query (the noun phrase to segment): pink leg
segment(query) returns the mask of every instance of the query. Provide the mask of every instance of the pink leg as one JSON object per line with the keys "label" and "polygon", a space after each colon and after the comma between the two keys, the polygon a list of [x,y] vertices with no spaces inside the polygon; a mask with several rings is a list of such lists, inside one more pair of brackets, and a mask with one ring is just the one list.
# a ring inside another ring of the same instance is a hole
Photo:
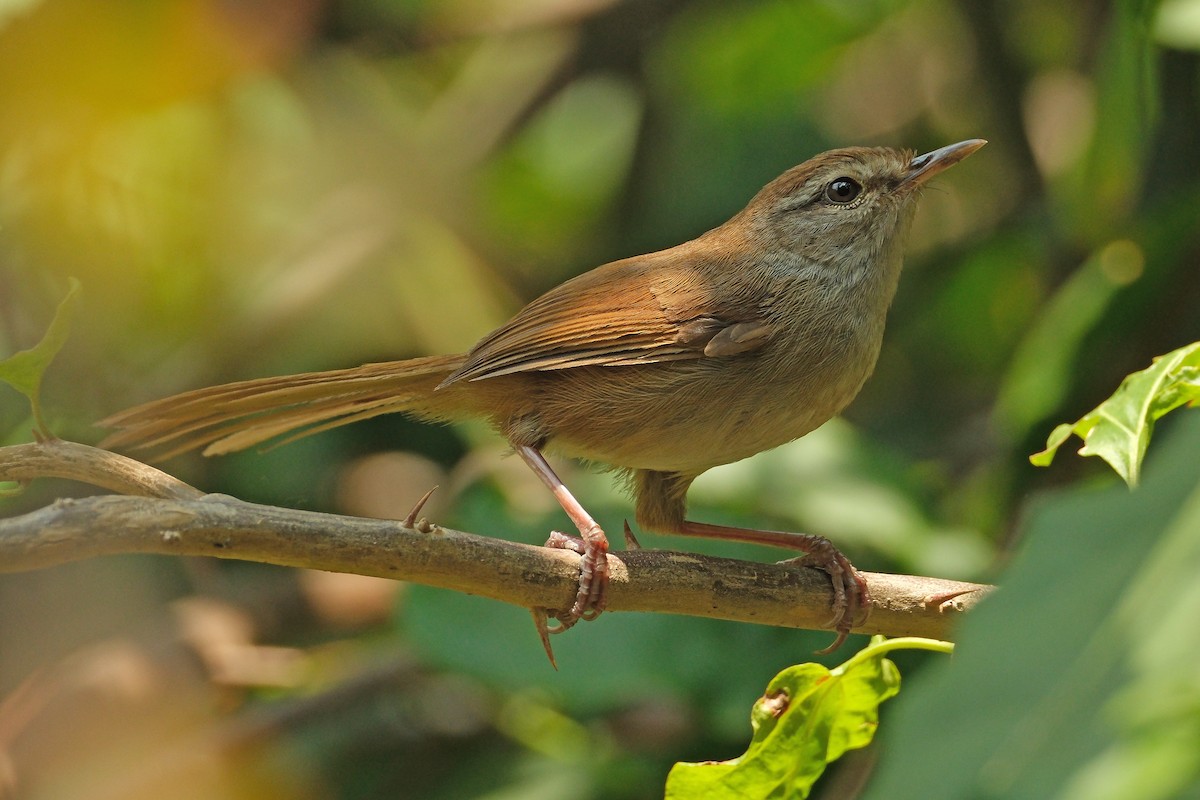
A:
{"label": "pink leg", "polygon": [[822,570],[830,574],[833,590],[833,617],[827,625],[838,632],[834,643],[818,653],[830,653],[842,644],[853,625],[865,619],[870,610],[871,602],[868,586],[865,579],[830,541],[823,537],[790,532],[757,530],[686,521],[674,533],[712,538],[722,538],[774,546],[801,551],[804,555],[793,561]]}
{"label": "pink leg", "polygon": [[607,559],[608,541],[602,529],[571,494],[537,449],[529,446],[515,446],[516,451],[551,491],[580,533],[579,539],[553,531],[545,546],[572,550],[582,555],[578,589],[575,601],[570,610],[556,615],[561,625],[550,632],[560,632],[572,626],[581,619],[592,620],[603,611],[605,590],[608,578]]}

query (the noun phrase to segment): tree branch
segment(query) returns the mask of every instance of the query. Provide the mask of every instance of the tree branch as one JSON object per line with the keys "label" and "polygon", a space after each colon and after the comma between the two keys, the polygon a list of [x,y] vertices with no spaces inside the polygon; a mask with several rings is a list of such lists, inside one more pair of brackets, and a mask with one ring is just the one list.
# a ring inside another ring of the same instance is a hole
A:
{"label": "tree branch", "polygon": [[[38,477],[67,477],[130,495],[64,499],[26,515],[0,520],[0,572],[26,571],[104,555],[140,553],[218,557],[407,580],[482,596],[529,608],[567,608],[575,596],[579,557],[573,553],[450,530],[421,520],[409,527],[398,521],[366,519],[252,504],[225,495],[206,495],[157,469],[125,457],[79,444],[56,441],[0,448],[0,480],[28,481]],[[830,618],[830,583],[823,571],[787,564],[766,564],[671,551],[634,549],[609,554],[610,578],[607,608],[611,611],[642,611],[683,614],[788,627],[825,629]],[[980,599],[990,586],[914,576],[865,573],[875,606],[857,632],[949,638],[952,619]]]}

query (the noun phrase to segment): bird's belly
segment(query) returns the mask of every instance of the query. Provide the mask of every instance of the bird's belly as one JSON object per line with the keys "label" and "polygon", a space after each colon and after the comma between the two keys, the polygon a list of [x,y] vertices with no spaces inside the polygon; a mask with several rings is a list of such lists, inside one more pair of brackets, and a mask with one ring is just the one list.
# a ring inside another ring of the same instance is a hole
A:
{"label": "bird's belly", "polygon": [[544,396],[539,415],[548,435],[548,446],[564,454],[626,468],[697,474],[716,465],[734,462],[804,436],[840,412],[857,394],[874,362],[865,369],[851,370],[818,367],[792,371],[755,369],[749,364],[740,369],[727,362],[693,361],[630,367],[594,368],[567,371],[546,383],[554,398]]}

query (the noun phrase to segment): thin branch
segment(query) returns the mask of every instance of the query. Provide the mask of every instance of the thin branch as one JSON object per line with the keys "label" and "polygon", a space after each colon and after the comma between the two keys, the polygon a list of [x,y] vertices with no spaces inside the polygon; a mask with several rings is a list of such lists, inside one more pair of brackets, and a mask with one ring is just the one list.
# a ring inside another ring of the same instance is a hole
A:
{"label": "thin branch", "polygon": [[44,442],[0,447],[0,480],[26,482],[39,478],[53,477],[70,479],[100,487],[121,494],[172,499],[198,499],[205,496],[203,492],[168,474],[136,460],[109,451],[52,438]]}
{"label": "thin branch", "polygon": [[[26,571],[106,555],[137,553],[218,557],[407,580],[482,596],[529,608],[564,608],[575,598],[579,559],[577,554],[446,529],[420,520],[411,528],[397,521],[358,518],[254,504],[223,495],[206,495],[146,464],[82,445],[60,441],[0,448],[0,480],[26,480],[46,476],[67,477],[137,496],[105,496],[59,500],[43,509],[0,521],[0,572]],[[824,572],[788,564],[766,564],[671,551],[635,549],[609,554],[610,576],[607,610],[683,614],[797,628],[825,629],[830,617],[830,583]],[[947,639],[954,616],[975,603],[990,586],[914,576],[865,573],[876,605],[858,632]]]}

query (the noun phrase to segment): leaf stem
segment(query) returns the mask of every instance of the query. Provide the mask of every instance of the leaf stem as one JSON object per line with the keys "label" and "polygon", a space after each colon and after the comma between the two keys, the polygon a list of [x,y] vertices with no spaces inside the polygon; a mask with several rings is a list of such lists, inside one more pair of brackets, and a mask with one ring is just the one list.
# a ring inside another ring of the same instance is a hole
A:
{"label": "leaf stem", "polygon": [[841,675],[847,672],[859,663],[868,659],[879,657],[894,650],[909,649],[917,649],[952,654],[954,650],[954,643],[946,641],[919,637],[900,637],[888,639],[882,636],[874,636],[869,644],[846,661],[831,671],[835,675]]}

